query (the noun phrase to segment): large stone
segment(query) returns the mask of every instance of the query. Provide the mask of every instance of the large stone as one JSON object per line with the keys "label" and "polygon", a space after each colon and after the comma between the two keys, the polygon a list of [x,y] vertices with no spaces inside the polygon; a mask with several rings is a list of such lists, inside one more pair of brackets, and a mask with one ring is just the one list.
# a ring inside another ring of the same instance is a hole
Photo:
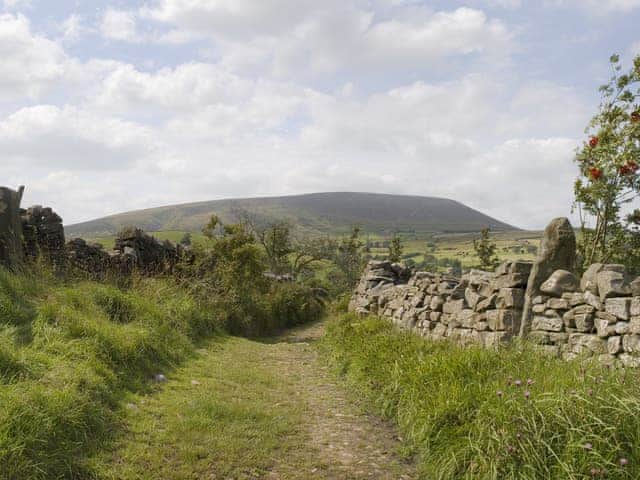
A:
{"label": "large stone", "polygon": [[465,291],[465,299],[467,303],[468,306],[472,309],[474,309],[479,301],[483,299],[477,292],[474,288],[470,287],[468,287]]}
{"label": "large stone", "polygon": [[640,297],[640,277],[636,277],[630,284],[630,286],[631,294],[636,297]]}
{"label": "large stone", "polygon": [[524,304],[524,290],[520,288],[502,288],[499,292],[497,297],[496,304],[497,308],[506,309],[512,308],[515,309],[521,309]]}
{"label": "large stone", "polygon": [[622,337],[620,336],[613,336],[608,338],[607,343],[607,349],[609,354],[615,355],[621,352],[622,350]]}
{"label": "large stone", "polygon": [[564,324],[562,318],[551,318],[543,316],[534,316],[532,323],[532,330],[540,331],[558,332],[562,332]]}
{"label": "large stone", "polygon": [[597,277],[598,290],[600,298],[603,301],[608,298],[615,297],[631,296],[631,289],[628,283],[624,271],[618,271],[609,269],[598,272]]}
{"label": "large stone", "polygon": [[464,309],[465,299],[460,299],[458,300],[448,300],[443,306],[443,313],[448,314],[456,314],[460,312]]}
{"label": "large stone", "polygon": [[639,296],[635,296],[632,300],[630,308],[630,315],[633,316],[640,316],[640,298]]}
{"label": "large stone", "polygon": [[616,316],[619,320],[629,320],[630,316],[631,298],[609,298],[605,300],[605,310],[606,312]]}
{"label": "large stone", "polygon": [[22,222],[20,214],[20,205],[25,187],[20,187],[17,192],[8,188],[0,187],[0,264],[9,267],[20,265],[24,259],[24,252],[22,240]]}
{"label": "large stone", "polygon": [[475,310],[479,312],[483,312],[487,310],[491,309],[495,307],[497,298],[497,294],[491,294],[490,296],[484,299],[477,303]]}
{"label": "large stone", "polygon": [[509,273],[502,275],[498,276],[490,282],[490,286],[496,290],[504,288],[518,288],[525,287],[527,282],[527,275],[523,273]]}
{"label": "large stone", "polygon": [[594,318],[592,314],[574,314],[573,321],[575,327],[578,332],[592,332],[594,327]]}
{"label": "large stone", "polygon": [[574,333],[569,335],[568,344],[571,352],[577,354],[607,354],[607,340],[598,337],[590,334]]}
{"label": "large stone", "polygon": [[531,303],[533,298],[541,294],[540,287],[545,280],[549,278],[554,271],[561,269],[571,271],[575,265],[576,251],[576,239],[572,226],[567,218],[556,218],[546,228],[539,248],[537,257],[534,263],[527,281],[527,287],[520,334],[525,337],[530,330],[532,321]]}
{"label": "large stone", "polygon": [[521,312],[518,310],[508,310],[500,309],[498,310],[490,310],[486,312],[488,326],[493,331],[507,331],[512,334],[516,334],[519,330],[521,317]]}
{"label": "large stone", "polygon": [[584,292],[590,292],[595,295],[598,295],[597,274],[602,270],[603,264],[599,263],[594,263],[588,267],[586,271],[583,273],[580,284],[580,289]]}
{"label": "large stone", "polygon": [[579,283],[576,277],[570,272],[566,270],[555,270],[548,279],[544,281],[540,287],[541,292],[557,297],[561,297],[565,293],[571,293],[577,291],[579,287]]}
{"label": "large stone", "polygon": [[622,342],[623,344],[623,348],[626,353],[639,354],[640,352],[640,335],[625,335]]}

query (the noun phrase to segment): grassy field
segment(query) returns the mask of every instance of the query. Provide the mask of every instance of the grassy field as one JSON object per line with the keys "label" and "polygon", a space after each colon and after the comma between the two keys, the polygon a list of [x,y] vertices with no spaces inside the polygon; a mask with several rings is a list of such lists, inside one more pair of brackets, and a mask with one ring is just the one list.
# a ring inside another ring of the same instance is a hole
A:
{"label": "grassy field", "polygon": [[510,347],[497,351],[474,348],[463,349],[446,342],[429,342],[410,334],[396,331],[389,322],[373,318],[366,319],[345,315],[332,320],[323,344],[326,355],[358,396],[367,399],[372,410],[397,422],[407,445],[418,457],[421,479],[586,479],[591,478],[640,479],[640,418],[636,414],[640,406],[640,374],[636,371],[612,371],[594,364],[569,363],[545,357],[529,348]]}
{"label": "grassy field", "polygon": [[[474,256],[473,239],[479,237],[479,234],[463,233],[465,234],[454,234],[406,235],[402,236],[404,255],[411,255],[411,259],[417,263],[423,262],[426,253],[434,256],[438,259],[448,258],[460,260],[464,269],[475,266],[479,260]],[[535,260],[535,250],[538,246],[542,235],[542,231],[510,231],[491,233],[491,239],[497,244],[497,255],[501,261],[524,260]],[[169,240],[176,243],[184,237],[185,231],[157,231],[159,232],[149,232],[159,240]],[[108,250],[113,248],[115,236],[85,238],[89,241],[100,243]],[[389,240],[389,237],[374,235],[365,235],[362,239],[373,244],[380,243]],[[371,254],[375,256],[387,256],[387,249],[383,247],[371,247]],[[196,243],[204,241],[204,236],[200,233],[192,233],[192,241]]]}

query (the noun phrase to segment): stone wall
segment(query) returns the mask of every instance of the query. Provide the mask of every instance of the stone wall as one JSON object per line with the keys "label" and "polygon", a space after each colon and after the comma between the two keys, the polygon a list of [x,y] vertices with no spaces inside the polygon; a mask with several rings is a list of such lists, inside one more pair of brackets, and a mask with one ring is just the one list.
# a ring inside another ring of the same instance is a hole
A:
{"label": "stone wall", "polygon": [[532,264],[525,262],[512,262],[503,264],[494,272],[473,270],[459,278],[447,275],[424,272],[417,272],[404,279],[398,274],[403,268],[396,264],[372,261],[368,264],[350,303],[350,310],[362,315],[375,314],[391,319],[400,328],[411,330],[424,337],[432,339],[450,338],[463,344],[478,344],[486,346],[494,346],[507,341],[519,333],[526,283]]}
{"label": "stone wall", "polygon": [[21,263],[24,259],[24,251],[22,241],[22,223],[20,213],[20,205],[25,187],[20,187],[17,191],[4,187],[0,187],[0,265],[10,267]]}
{"label": "stone wall", "polygon": [[[471,344],[494,347],[520,335],[521,319],[528,317],[524,311],[525,293],[533,264],[528,262],[506,262],[494,272],[473,270],[459,278],[426,272],[415,272],[406,280],[398,274],[403,268],[386,262],[372,261],[367,266],[350,302],[350,310],[362,315],[372,314],[387,318],[400,328],[409,330],[429,339],[450,339],[464,345]],[[539,294],[532,298],[530,316],[532,320],[527,338],[546,353],[569,360],[580,356],[595,357],[605,364],[640,367],[640,278],[630,282],[623,265],[593,264],[579,280],[568,270],[556,270],[539,286]]]}
{"label": "stone wall", "polygon": [[62,218],[50,208],[39,206],[34,206],[21,211],[23,240],[24,248],[27,257],[34,259],[42,257],[51,263],[59,267],[63,266],[66,260],[65,243],[65,236]]}

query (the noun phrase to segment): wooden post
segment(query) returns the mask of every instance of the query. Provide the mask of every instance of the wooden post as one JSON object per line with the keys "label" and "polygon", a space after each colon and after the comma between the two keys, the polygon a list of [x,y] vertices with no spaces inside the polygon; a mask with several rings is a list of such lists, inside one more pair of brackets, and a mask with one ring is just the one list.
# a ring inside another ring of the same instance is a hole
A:
{"label": "wooden post", "polygon": [[24,260],[24,252],[22,240],[22,221],[20,213],[20,204],[23,196],[24,186],[15,191],[5,187],[0,187],[0,265],[11,267],[21,264]]}

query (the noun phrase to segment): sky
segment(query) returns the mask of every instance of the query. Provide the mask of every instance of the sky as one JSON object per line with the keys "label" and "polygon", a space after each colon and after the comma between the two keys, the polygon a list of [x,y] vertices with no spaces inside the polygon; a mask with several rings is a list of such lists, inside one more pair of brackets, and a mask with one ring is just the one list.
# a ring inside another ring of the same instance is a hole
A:
{"label": "sky", "polygon": [[0,185],[27,185],[24,203],[52,206],[68,224],[122,211],[192,201],[330,191],[359,191],[448,197],[522,228],[542,228],[553,217],[570,215],[577,169],[572,159],[599,104],[598,87],[611,76],[608,57],[618,52],[627,66],[640,51],[640,0],[156,0],[134,1],[0,0]]}

